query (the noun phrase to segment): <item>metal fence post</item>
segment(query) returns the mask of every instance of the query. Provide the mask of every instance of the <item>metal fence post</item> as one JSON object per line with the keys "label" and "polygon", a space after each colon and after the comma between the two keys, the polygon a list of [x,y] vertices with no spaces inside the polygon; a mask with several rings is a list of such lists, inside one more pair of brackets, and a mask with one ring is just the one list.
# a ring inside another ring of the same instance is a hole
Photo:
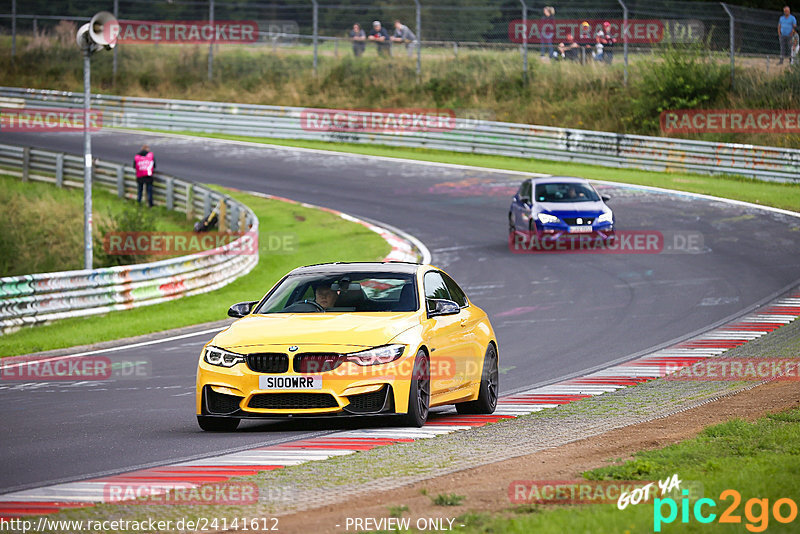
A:
{"label": "metal fence post", "polygon": [[319,35],[318,28],[318,0],[312,0],[312,7],[313,29],[313,72],[315,76],[317,75],[318,61],[318,39]]}
{"label": "metal fence post", "polygon": [[186,186],[186,212],[187,220],[191,220],[193,218],[194,204],[194,189],[192,184],[188,183]]}
{"label": "metal fence post", "polygon": [[421,4],[419,0],[414,0],[415,4],[416,13],[417,45],[417,59],[416,72],[418,80],[420,79],[421,75],[421,50],[422,44],[421,21]]}
{"label": "metal fence post", "polygon": [[728,15],[729,19],[729,30],[731,75],[731,88],[734,88],[735,74],[735,19],[733,14],[725,2],[721,2],[720,4]]}
{"label": "metal fence post", "polygon": [[33,18],[32,24],[32,28],[34,36],[37,36],[38,34],[38,20],[37,18]]}
{"label": "metal fence post", "polygon": [[244,210],[240,210],[239,213],[238,223],[237,227],[237,231],[242,232],[246,232],[248,229],[248,213]]}
{"label": "metal fence post", "polygon": [[30,147],[23,147],[22,170],[22,182],[26,182],[29,180],[30,158]]}
{"label": "metal fence post", "polygon": [[528,35],[527,20],[528,10],[525,0],[520,0],[522,7],[523,36],[523,83],[527,84],[528,66],[528,44],[527,33]]}
{"label": "metal fence post", "polygon": [[[212,81],[213,77],[213,51],[214,41],[213,36],[209,44],[208,61],[208,81]],[[209,0],[209,24],[212,28],[213,32],[214,18],[214,0]]]}
{"label": "metal fence post", "polygon": [[124,166],[120,165],[116,168],[117,186],[117,193],[119,198],[125,198],[125,194],[124,171]]}
{"label": "metal fence post", "polygon": [[56,174],[56,186],[60,188],[63,187],[63,180],[64,158],[64,154],[59,152],[56,156],[56,166],[55,170]]}
{"label": "metal fence post", "polygon": [[231,209],[231,215],[230,220],[231,218],[230,230],[234,232],[239,232],[240,211],[239,204],[233,201]]}
{"label": "metal fence post", "polygon": [[166,199],[165,200],[166,208],[169,210],[173,210],[174,206],[174,181],[172,177],[166,177],[165,180],[166,191],[165,192]]}
{"label": "metal fence post", "polygon": [[218,226],[219,232],[223,232],[223,233],[228,231],[227,216],[227,205],[225,197],[221,198],[219,203],[218,220]]}
{"label": "metal fence post", "polygon": [[622,38],[623,44],[624,68],[623,66],[624,74],[624,85],[628,85],[628,41],[625,35],[625,32],[628,26],[628,9],[625,3],[621,0],[617,0],[620,5],[623,9],[623,25],[620,32],[620,37]]}
{"label": "metal fence post", "polygon": [[[115,84],[117,72],[117,65],[118,65],[117,61],[118,47],[115,46],[113,50],[112,69],[112,84]],[[119,17],[118,0],[114,0],[113,9],[113,14],[118,21]]]}
{"label": "metal fence post", "polygon": [[16,5],[16,0],[12,0],[12,35],[11,54],[12,58],[15,57],[16,49],[16,18],[17,12]]}

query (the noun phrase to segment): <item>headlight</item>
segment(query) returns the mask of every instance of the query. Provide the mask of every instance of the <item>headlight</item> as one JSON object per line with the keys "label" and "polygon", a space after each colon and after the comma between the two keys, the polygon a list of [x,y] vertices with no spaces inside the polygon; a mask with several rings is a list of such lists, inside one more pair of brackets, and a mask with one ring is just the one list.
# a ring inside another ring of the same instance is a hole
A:
{"label": "headlight", "polygon": [[560,219],[556,216],[544,213],[539,213],[537,216],[539,221],[542,223],[546,224],[551,223],[559,223]]}
{"label": "headlight", "polygon": [[208,363],[212,365],[227,367],[231,367],[237,364],[245,362],[245,358],[243,355],[230,352],[213,346],[210,346],[205,349],[204,356],[204,360]]}
{"label": "headlight", "polygon": [[366,350],[345,355],[346,360],[363,366],[383,364],[391,362],[399,358],[403,353],[405,349],[405,345],[393,344],[373,348]]}
{"label": "headlight", "polygon": [[595,221],[596,224],[603,223],[612,223],[613,221],[613,212],[610,211],[602,213]]}

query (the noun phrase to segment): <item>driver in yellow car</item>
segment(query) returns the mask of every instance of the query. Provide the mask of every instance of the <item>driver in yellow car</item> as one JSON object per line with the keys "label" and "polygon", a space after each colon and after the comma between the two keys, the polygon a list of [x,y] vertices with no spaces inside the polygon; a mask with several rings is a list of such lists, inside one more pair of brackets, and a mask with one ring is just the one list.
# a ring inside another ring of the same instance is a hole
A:
{"label": "driver in yellow car", "polygon": [[315,290],[315,300],[322,308],[327,309],[333,307],[338,297],[338,291],[334,291],[330,286],[320,285]]}

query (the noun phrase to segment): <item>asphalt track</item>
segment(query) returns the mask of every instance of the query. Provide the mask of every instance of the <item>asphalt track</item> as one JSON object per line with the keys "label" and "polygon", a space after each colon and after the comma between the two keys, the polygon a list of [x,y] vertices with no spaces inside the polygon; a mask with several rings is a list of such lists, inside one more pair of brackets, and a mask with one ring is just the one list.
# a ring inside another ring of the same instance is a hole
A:
{"label": "asphalt track", "polygon": [[[431,250],[434,263],[451,273],[465,288],[473,301],[488,311],[498,336],[501,359],[501,390],[507,392],[601,366],[686,335],[740,312],[797,281],[800,270],[800,219],[705,199],[613,186],[597,187],[609,195],[621,229],[701,233],[704,245],[700,254],[510,254],[506,241],[506,216],[510,199],[521,178],[507,174],[275,148],[246,146],[210,140],[103,131],[93,135],[94,156],[113,161],[128,161],[145,141],[155,151],[159,170],[188,179],[273,194],[388,223],[420,238]],[[115,358],[150,361],[149,377],[93,382],[37,383],[0,383],[4,428],[0,457],[0,493],[62,481],[75,480],[289,440],[382,421],[343,421],[245,422],[235,434],[201,433],[194,419],[194,378],[198,351],[211,335],[201,335],[113,352]],[[7,134],[0,134],[0,141],[76,153],[82,150],[82,137],[74,134]],[[253,288],[253,299],[259,298],[268,288]],[[219,316],[223,319],[228,303],[220,303]]]}

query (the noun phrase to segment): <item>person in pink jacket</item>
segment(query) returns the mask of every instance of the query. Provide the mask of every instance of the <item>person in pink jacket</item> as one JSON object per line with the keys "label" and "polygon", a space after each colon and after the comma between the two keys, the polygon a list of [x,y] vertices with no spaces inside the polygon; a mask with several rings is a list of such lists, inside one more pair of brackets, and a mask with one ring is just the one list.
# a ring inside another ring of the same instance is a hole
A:
{"label": "person in pink jacket", "polygon": [[134,168],[136,173],[137,187],[137,202],[141,204],[143,189],[146,189],[147,199],[149,208],[153,206],[153,176],[155,171],[156,165],[154,154],[150,150],[148,145],[143,145],[140,151],[134,157]]}

